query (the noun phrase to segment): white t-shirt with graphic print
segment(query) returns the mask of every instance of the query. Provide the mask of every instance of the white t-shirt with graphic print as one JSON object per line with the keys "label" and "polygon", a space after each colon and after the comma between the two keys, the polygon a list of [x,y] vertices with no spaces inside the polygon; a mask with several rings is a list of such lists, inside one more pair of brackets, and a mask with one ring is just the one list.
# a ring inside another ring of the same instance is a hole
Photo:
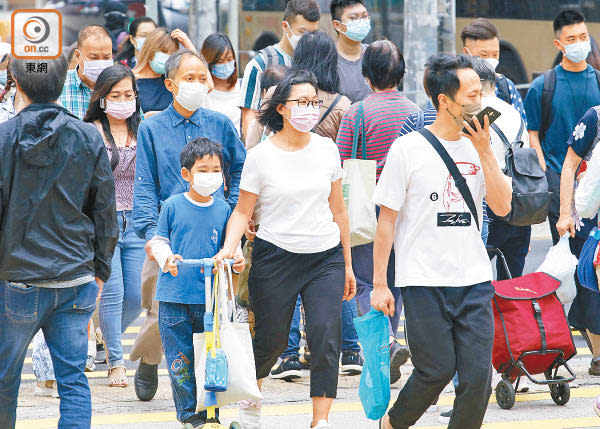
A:
{"label": "white t-shirt with graphic print", "polygon": [[[428,141],[419,132],[412,132],[397,139],[390,148],[385,166],[379,180],[373,199],[376,204],[398,211],[394,238],[396,287],[414,286],[451,287],[468,286],[492,280],[491,265],[479,231],[462,196],[442,159]],[[463,137],[456,141],[447,141],[438,138],[466,180],[477,208],[480,226],[482,215],[482,203],[485,193],[484,177],[479,156],[469,139]]]}
{"label": "white t-shirt with graphic print", "polygon": [[340,233],[338,225],[333,220],[333,216],[329,204],[332,183],[342,178],[343,174],[338,148],[331,139],[312,133],[309,144],[300,150],[291,152],[283,150],[274,145],[269,138],[248,151],[240,180],[240,189],[258,195],[255,211],[255,220],[260,226],[256,236],[292,253],[316,253],[331,249],[340,243]]}

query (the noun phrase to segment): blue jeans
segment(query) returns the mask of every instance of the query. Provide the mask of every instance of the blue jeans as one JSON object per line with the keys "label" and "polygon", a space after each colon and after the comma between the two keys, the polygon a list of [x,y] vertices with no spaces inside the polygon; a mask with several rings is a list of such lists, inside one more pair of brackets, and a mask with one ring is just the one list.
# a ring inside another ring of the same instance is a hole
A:
{"label": "blue jeans", "polygon": [[136,235],[131,220],[131,211],[119,211],[117,214],[120,232],[119,239],[111,263],[111,276],[104,286],[99,307],[99,322],[107,348],[109,369],[119,366],[124,366],[123,351],[121,341],[121,335],[126,329],[139,315],[141,311],[141,271],[146,253],[144,249],[145,241]]}
{"label": "blue jeans", "polygon": [[87,326],[96,304],[98,288],[94,281],[80,286],[60,289],[41,288],[0,281],[0,405],[0,428],[15,428],[17,400],[23,365],[29,344],[38,330],[42,329],[52,358],[60,400],[60,418],[58,424],[59,429],[74,428],[89,429],[91,424],[91,399],[88,381],[84,373],[88,344]]}
{"label": "blue jeans", "polygon": [[184,304],[165,302],[160,301],[159,306],[158,325],[167,364],[178,420],[183,422],[196,414],[197,395],[194,365],[194,357],[193,334],[204,332],[204,322],[205,304]]}
{"label": "blue jeans", "polygon": [[300,330],[301,306],[301,297],[302,296],[298,295],[292,319],[288,340],[288,347],[281,356],[282,359],[292,356],[297,356],[299,353],[301,335]]}
{"label": "blue jeans", "polygon": [[[357,293],[356,297],[358,304],[359,314],[362,315],[370,311],[371,307],[370,300],[370,295],[373,289],[373,243],[369,243],[363,245],[355,246],[351,248],[353,270],[356,278],[357,286]],[[403,303],[401,293],[401,288],[395,287],[395,254],[392,248],[388,262],[387,277],[388,286],[395,300],[396,306],[394,317],[388,317],[389,335],[395,337],[398,329]]]}
{"label": "blue jeans", "polygon": [[[357,311],[357,305],[354,297],[350,302],[342,301],[342,351],[360,351],[360,347],[358,344],[358,337],[353,323],[353,319],[358,316]],[[292,356],[297,356],[299,353],[301,333],[299,328],[300,324],[301,310],[301,299],[299,294],[295,307],[292,319],[288,341],[288,347],[281,356],[281,359]]]}

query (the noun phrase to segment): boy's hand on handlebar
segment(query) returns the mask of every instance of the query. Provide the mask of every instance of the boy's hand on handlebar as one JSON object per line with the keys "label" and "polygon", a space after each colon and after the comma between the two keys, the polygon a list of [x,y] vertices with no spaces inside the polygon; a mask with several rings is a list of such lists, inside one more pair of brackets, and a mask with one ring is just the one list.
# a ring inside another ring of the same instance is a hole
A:
{"label": "boy's hand on handlebar", "polygon": [[178,267],[176,263],[176,261],[181,261],[183,260],[182,256],[177,254],[173,254],[168,257],[164,268],[163,267],[163,272],[170,272],[171,275],[175,277],[178,275]]}

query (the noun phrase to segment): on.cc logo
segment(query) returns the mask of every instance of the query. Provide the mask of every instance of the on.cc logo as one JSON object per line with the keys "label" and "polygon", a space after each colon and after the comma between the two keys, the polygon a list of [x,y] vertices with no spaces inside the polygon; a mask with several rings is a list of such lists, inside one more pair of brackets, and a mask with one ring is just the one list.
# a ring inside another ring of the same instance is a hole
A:
{"label": "on.cc logo", "polygon": [[43,43],[47,39],[50,34],[50,27],[46,19],[39,16],[35,16],[28,18],[23,25],[22,31],[25,38],[28,42],[35,44]]}

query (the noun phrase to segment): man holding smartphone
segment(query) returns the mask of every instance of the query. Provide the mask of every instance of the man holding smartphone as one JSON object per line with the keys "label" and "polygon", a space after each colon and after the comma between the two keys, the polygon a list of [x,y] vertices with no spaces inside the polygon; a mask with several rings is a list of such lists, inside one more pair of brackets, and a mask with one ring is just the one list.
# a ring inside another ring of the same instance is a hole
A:
{"label": "man holding smartphone", "polygon": [[[430,58],[425,73],[425,84],[438,113],[436,121],[420,133],[411,133],[398,139],[392,146],[373,198],[381,209],[374,246],[374,289],[371,301],[374,308],[388,314],[394,312],[394,300],[386,281],[387,261],[393,244],[396,254],[396,287],[401,287],[405,306],[406,332],[415,368],[390,411],[382,420],[381,427],[385,429],[407,429],[417,421],[457,372],[459,380],[453,414],[448,427],[452,429],[475,429],[481,426],[491,391],[491,359],[494,323],[491,302],[494,290],[491,284],[492,272],[486,250],[480,237],[481,209],[484,195],[492,211],[502,216],[510,213],[512,190],[505,175],[501,172],[490,144],[489,120],[485,116],[483,125],[474,120],[475,130],[467,125],[468,136],[460,131],[466,125],[464,113],[480,103],[482,84],[467,55],[452,56],[443,54]],[[458,170],[465,180],[449,172],[448,165]],[[447,153],[451,159],[446,165],[441,153]]]}

